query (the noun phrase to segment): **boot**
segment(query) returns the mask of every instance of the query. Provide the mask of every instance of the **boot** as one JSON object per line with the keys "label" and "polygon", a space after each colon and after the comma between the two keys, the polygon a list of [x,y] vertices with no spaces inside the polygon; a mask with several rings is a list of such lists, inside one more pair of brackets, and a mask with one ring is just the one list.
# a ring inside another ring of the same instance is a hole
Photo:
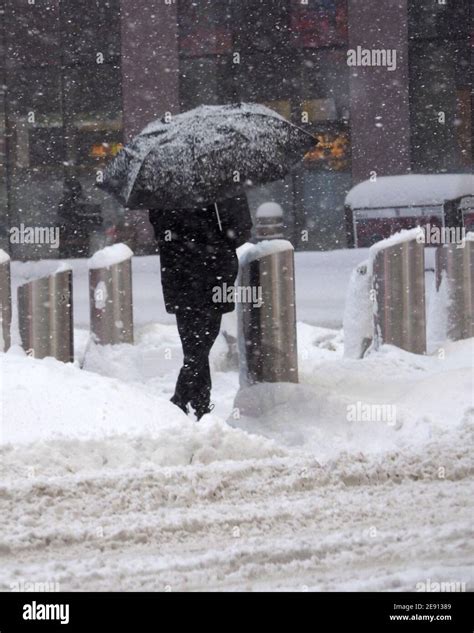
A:
{"label": "boot", "polygon": [[189,411],[187,404],[186,404],[179,399],[175,394],[170,400],[170,401],[178,407],[187,415],[188,415]]}
{"label": "boot", "polygon": [[209,413],[214,409],[215,405],[213,404],[207,404],[209,405],[199,406],[195,407],[195,414],[198,422],[204,415],[205,415]]}

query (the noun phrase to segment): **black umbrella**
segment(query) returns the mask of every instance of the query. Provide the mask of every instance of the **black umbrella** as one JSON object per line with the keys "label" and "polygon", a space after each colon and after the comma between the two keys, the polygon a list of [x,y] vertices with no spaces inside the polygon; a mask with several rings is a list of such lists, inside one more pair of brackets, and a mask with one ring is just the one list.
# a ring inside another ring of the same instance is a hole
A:
{"label": "black umbrella", "polygon": [[103,182],[100,186],[113,195],[125,206],[132,208],[189,208],[208,204],[237,195],[242,192],[242,185],[255,185],[282,179],[307,151],[316,145],[317,141],[313,136],[289,122],[281,116],[265,106],[244,103],[222,106],[201,106],[193,110],[172,117],[170,122],[159,120],[150,124],[122,150],[106,168]]}

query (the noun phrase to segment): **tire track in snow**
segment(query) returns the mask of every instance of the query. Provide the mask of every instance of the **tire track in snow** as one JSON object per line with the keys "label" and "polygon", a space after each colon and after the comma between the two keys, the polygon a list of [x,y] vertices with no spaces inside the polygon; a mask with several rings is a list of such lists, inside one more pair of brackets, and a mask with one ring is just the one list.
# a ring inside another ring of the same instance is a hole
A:
{"label": "tire track in snow", "polygon": [[[62,590],[162,590],[169,586],[171,590],[272,588],[341,587],[353,577],[365,588],[403,585],[413,591],[411,580],[402,580],[407,568],[442,564],[459,571],[471,555],[469,545],[471,510],[467,501],[473,488],[473,467],[468,443],[454,442],[452,448],[431,444],[422,453],[393,453],[373,458],[345,454],[320,466],[315,459],[301,454],[286,458],[214,463],[183,468],[125,471],[120,469],[37,480],[14,480],[0,490],[0,510],[5,520],[0,545],[2,556],[0,583],[5,587],[19,577],[38,581],[59,580]],[[441,464],[447,466],[444,480],[436,475]],[[371,580],[376,569],[379,579]]]}

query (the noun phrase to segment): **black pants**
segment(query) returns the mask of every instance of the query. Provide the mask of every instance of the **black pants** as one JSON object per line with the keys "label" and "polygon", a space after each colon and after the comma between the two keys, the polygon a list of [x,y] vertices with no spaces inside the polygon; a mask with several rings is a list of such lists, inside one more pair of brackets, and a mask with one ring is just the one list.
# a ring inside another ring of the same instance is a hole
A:
{"label": "black pants", "polygon": [[209,361],[210,351],[219,333],[222,314],[212,309],[208,311],[198,310],[180,311],[176,312],[177,325],[182,344],[184,360],[178,377],[173,400],[181,405],[191,404],[194,409],[204,409],[208,407],[210,402],[211,380]]}

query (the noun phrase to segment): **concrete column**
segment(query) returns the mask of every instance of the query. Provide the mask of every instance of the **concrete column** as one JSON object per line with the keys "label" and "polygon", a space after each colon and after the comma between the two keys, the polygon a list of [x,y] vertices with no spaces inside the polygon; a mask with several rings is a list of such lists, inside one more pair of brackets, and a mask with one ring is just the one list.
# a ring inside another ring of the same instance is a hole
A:
{"label": "concrete column", "polygon": [[170,0],[170,5],[164,0],[121,0],[122,76],[123,106],[125,141],[131,138],[153,119],[160,118],[168,111],[174,114],[179,111],[179,70],[178,45],[177,0]]}
{"label": "concrete column", "polygon": [[409,99],[408,50],[408,13],[407,0],[392,0],[388,2],[374,2],[366,0],[348,0],[349,18],[349,49],[354,50],[359,46],[363,49],[396,49],[396,68],[390,72],[387,67],[355,66],[350,68],[352,155],[353,185],[369,178],[372,171],[376,172],[378,176],[406,173],[410,166],[410,122]]}

